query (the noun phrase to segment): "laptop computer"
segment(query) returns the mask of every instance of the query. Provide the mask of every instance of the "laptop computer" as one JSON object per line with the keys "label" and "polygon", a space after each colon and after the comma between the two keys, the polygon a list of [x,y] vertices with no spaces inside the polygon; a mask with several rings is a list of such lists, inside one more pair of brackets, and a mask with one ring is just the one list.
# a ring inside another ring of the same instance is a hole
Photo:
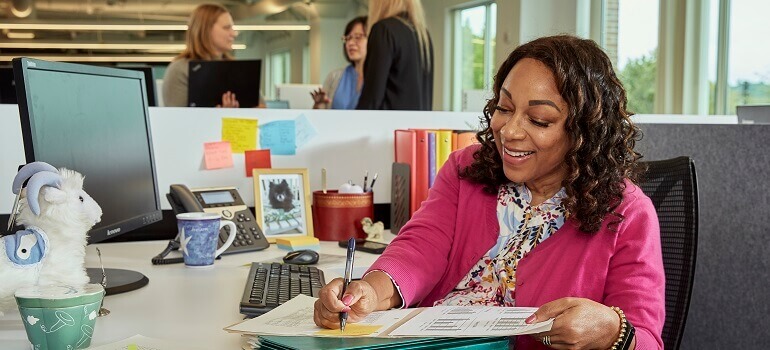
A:
{"label": "laptop computer", "polygon": [[234,92],[241,108],[249,108],[258,106],[260,100],[261,60],[202,61],[194,60],[189,62],[188,99],[188,106],[193,107],[214,107],[221,103],[223,94],[228,91]]}

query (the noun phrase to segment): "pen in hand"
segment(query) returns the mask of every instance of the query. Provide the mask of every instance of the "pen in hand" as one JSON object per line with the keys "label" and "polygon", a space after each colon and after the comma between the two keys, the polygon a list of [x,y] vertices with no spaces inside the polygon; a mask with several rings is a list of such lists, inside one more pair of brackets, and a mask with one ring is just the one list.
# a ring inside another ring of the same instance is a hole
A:
{"label": "pen in hand", "polygon": [[[345,271],[342,292],[340,298],[344,297],[345,292],[349,283],[351,282],[352,278],[352,273],[354,260],[355,244],[356,243],[355,238],[350,238],[348,241]],[[344,332],[347,320],[348,314],[347,312],[341,312],[339,316],[340,320],[340,326],[341,332]]]}

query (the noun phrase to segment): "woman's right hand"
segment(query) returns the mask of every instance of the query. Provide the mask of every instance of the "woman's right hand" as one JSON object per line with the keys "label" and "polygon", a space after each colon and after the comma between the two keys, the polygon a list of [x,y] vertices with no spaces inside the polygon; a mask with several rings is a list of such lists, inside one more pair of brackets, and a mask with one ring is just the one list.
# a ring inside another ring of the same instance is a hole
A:
{"label": "woman's right hand", "polygon": [[314,102],[313,109],[324,109],[328,108],[328,104],[330,103],[329,97],[328,99],[326,92],[322,89],[324,88],[319,88],[319,89],[311,92],[311,97],[313,98]]}
{"label": "woman's right hand", "polygon": [[342,294],[343,282],[342,278],[336,278],[324,286],[319,293],[319,299],[315,302],[314,309],[314,321],[319,327],[323,327],[331,329],[336,329],[340,328],[340,323],[339,314],[342,312],[348,312],[347,322],[358,322],[374,311],[378,309],[378,296],[373,286],[363,280],[353,281],[348,285],[342,298],[338,297]]}

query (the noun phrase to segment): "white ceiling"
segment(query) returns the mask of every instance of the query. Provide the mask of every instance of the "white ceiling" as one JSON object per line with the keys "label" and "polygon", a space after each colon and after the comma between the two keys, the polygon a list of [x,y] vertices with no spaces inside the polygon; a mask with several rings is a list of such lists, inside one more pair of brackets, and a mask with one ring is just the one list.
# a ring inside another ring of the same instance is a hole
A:
{"label": "white ceiling", "polygon": [[[80,24],[184,24],[195,7],[202,3],[213,2],[209,0],[50,0],[2,0],[0,4],[0,23],[57,23]],[[309,24],[312,19],[319,17],[346,17],[349,7],[368,2],[368,0],[231,0],[217,2],[228,8],[233,15],[236,24],[269,24],[282,23]],[[0,43],[18,42],[95,43],[183,43],[184,31],[140,31],[128,32],[100,31],[2,30],[0,34]],[[138,50],[112,50],[52,49],[0,48],[0,56],[17,55],[84,55],[104,53],[115,54],[158,54],[157,50],[153,52]],[[9,32],[34,33],[34,39],[9,38]]]}

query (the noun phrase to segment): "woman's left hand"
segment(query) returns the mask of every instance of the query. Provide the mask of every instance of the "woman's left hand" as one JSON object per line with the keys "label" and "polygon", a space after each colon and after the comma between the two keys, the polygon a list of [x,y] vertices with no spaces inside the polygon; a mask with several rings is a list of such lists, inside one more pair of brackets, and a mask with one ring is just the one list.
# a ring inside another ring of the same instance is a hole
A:
{"label": "woman's left hand", "polygon": [[531,316],[525,321],[529,323],[542,322],[554,317],[554,321],[550,331],[530,335],[542,343],[548,343],[544,339],[547,335],[552,349],[610,349],[618,337],[620,328],[620,319],[617,313],[607,306],[585,298],[561,298],[543,305]]}
{"label": "woman's left hand", "polygon": [[239,108],[239,103],[234,92],[228,91],[222,95],[222,103],[215,106],[218,108]]}

